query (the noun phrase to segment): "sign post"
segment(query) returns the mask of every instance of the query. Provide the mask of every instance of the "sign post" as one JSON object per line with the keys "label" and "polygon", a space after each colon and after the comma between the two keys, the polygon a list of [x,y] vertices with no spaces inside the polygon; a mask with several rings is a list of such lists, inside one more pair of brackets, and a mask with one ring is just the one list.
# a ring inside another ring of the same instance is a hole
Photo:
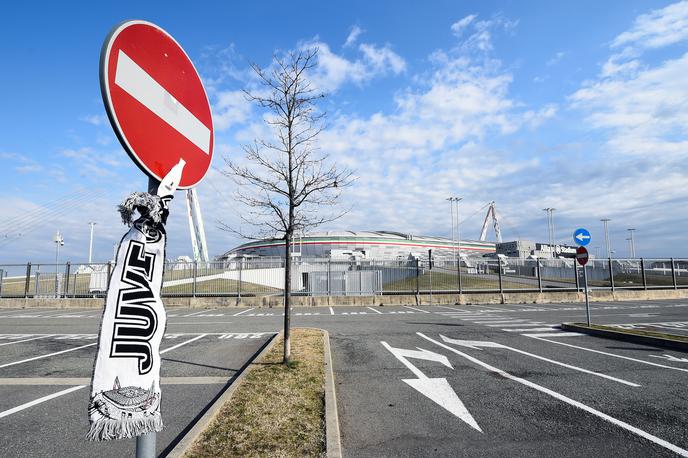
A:
{"label": "sign post", "polygon": [[576,259],[579,264],[583,266],[583,276],[585,295],[587,323],[590,327],[590,318],[589,301],[588,284],[586,264],[587,264],[589,257],[587,249],[583,246],[579,246],[576,251]]}
{"label": "sign post", "polygon": [[[175,189],[188,190],[194,188],[204,177],[213,161],[214,129],[209,101],[199,75],[187,54],[172,36],[155,24],[139,20],[129,20],[115,26],[104,41],[100,58],[100,85],[106,112],[115,133],[124,149],[136,165],[149,177],[148,194],[169,197]],[[143,428],[140,432],[122,434],[94,440],[108,440],[136,435],[136,458],[155,457],[156,433],[162,426],[161,419],[159,428]],[[164,180],[175,166],[180,174],[173,184]],[[136,361],[135,357],[123,354],[117,357]],[[159,354],[150,356],[159,361]]]}

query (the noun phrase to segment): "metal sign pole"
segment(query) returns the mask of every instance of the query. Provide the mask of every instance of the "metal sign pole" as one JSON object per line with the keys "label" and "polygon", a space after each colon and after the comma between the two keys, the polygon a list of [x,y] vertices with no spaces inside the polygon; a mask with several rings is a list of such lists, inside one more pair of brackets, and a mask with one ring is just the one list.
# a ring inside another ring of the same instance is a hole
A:
{"label": "metal sign pole", "polygon": [[[153,431],[142,435],[136,436],[136,458],[155,458],[156,444],[156,432]],[[160,183],[158,180],[149,177],[148,184],[148,193],[153,194],[157,194],[157,190]]]}
{"label": "metal sign pole", "polygon": [[587,321],[587,325],[590,326],[590,315],[589,302],[588,289],[587,268],[585,264],[583,266],[584,279],[585,287],[585,297],[586,309]]}
{"label": "metal sign pole", "polygon": [[156,440],[156,432],[150,432],[136,437],[136,458],[155,458]]}

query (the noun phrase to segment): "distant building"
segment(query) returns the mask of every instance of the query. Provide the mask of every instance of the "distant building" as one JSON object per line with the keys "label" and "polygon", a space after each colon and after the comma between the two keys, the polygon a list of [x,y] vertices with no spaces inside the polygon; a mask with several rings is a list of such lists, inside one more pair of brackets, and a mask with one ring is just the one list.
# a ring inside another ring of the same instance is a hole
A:
{"label": "distant building", "polygon": [[[434,258],[452,259],[459,256],[459,244],[447,238],[415,235],[397,232],[379,231],[329,231],[327,232],[315,232],[295,237],[292,242],[292,256],[299,256],[305,258],[312,258],[389,260],[407,260],[413,258],[427,259],[430,249]],[[238,258],[284,257],[284,239],[267,239],[240,245],[221,255],[218,260],[226,261]],[[460,250],[462,258],[469,257],[481,257],[485,255],[495,255],[495,243],[491,242],[468,240],[460,240]]]}
{"label": "distant building", "polygon": [[496,243],[496,251],[497,255],[502,255],[507,257],[520,258],[526,258],[530,257],[541,258],[569,258],[575,256],[576,248],[571,246],[561,245],[554,245],[524,240],[517,240],[508,242]]}

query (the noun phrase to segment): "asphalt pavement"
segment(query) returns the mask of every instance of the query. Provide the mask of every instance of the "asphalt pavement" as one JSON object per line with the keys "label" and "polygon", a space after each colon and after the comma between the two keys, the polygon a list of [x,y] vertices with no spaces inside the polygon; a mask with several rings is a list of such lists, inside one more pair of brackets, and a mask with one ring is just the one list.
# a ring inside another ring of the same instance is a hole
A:
{"label": "asphalt pavement", "polygon": [[[583,304],[539,304],[535,305],[506,305],[294,308],[292,325],[325,328],[330,334],[344,456],[590,456],[688,456],[688,399],[685,388],[688,374],[688,354],[558,330],[560,322],[586,320]],[[87,427],[87,401],[88,385],[100,315],[97,310],[0,310],[0,448],[5,456],[133,456],[133,440],[93,445],[82,440]],[[164,454],[237,371],[282,326],[282,309],[228,307],[208,310],[171,309],[163,347],[163,417],[167,428],[158,436],[158,452]],[[592,303],[592,322],[624,326],[662,326],[666,332],[688,326],[688,300]]]}

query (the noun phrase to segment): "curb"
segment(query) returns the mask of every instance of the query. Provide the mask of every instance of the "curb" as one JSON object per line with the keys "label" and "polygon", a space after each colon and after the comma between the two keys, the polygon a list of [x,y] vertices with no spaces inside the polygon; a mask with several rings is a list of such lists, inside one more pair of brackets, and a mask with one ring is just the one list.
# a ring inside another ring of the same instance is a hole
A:
{"label": "curb", "polygon": [[162,455],[173,458],[182,458],[200,435],[215,418],[223,406],[231,397],[247,373],[251,370],[253,363],[263,357],[267,352],[271,350],[277,340],[276,337],[281,333],[275,333],[263,348],[250,360],[246,363],[241,371],[224,391],[212,404],[203,415],[186,434],[175,446],[169,453]]}
{"label": "curb", "polygon": [[325,382],[326,439],[326,450],[328,458],[342,458],[338,416],[336,398],[334,378],[329,335],[328,331],[324,330],[324,348]]}
{"label": "curb", "polygon": [[641,344],[667,348],[679,351],[688,352],[688,342],[680,341],[674,339],[640,335],[623,331],[595,329],[578,323],[562,323],[560,327],[564,330],[579,332],[594,336]]}

